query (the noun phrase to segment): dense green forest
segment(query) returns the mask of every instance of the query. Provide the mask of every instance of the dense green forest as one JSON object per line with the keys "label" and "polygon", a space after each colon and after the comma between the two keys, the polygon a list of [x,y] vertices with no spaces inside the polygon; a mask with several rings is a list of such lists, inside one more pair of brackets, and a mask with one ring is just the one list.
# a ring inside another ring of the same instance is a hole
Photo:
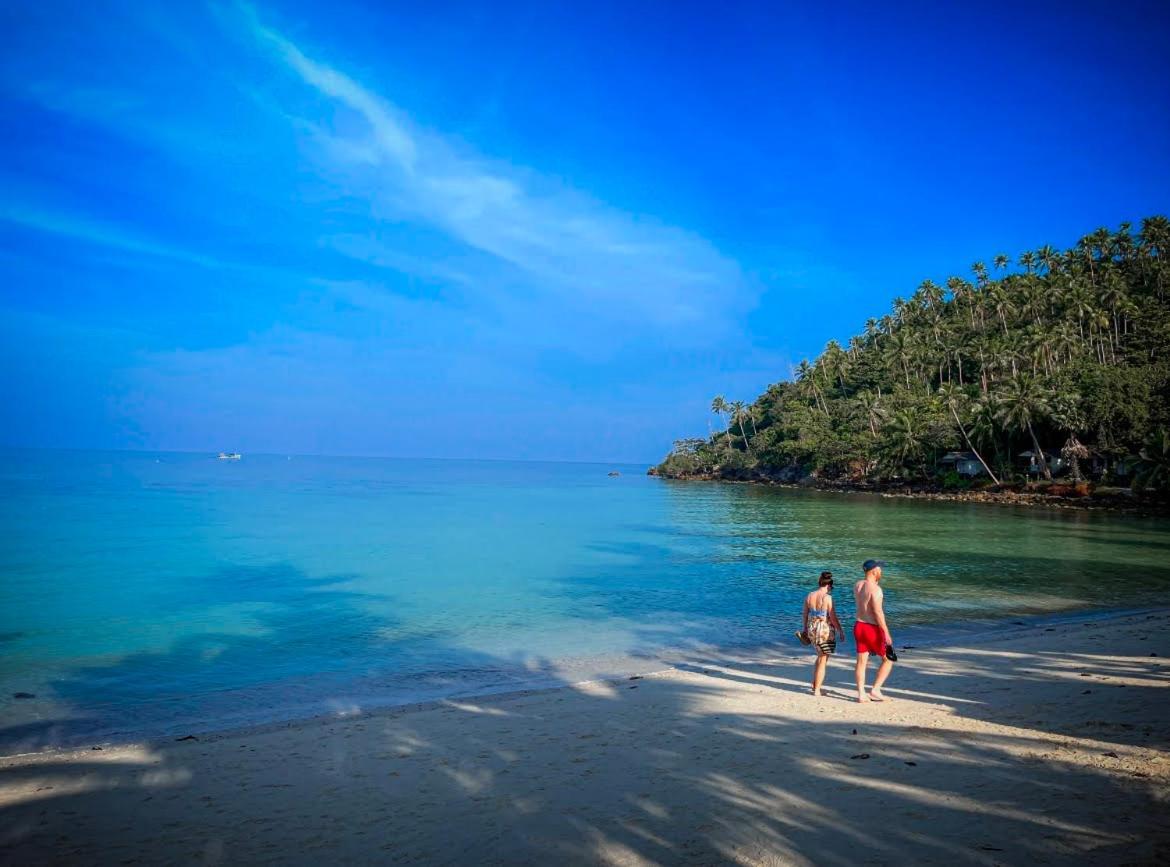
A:
{"label": "dense green forest", "polygon": [[[790,380],[773,384],[751,404],[715,397],[711,408],[723,429],[708,438],[680,440],[657,471],[666,476],[816,478],[868,482],[898,481],[956,486],[1005,484],[1060,475],[1079,480],[1081,476],[1144,487],[1166,486],[1170,454],[1170,268],[1170,222],[1163,215],[1144,219],[1136,234],[1128,223],[1115,232],[1100,228],[1062,252],[1048,245],[1012,258],[1002,254],[970,266],[970,277],[952,276],[941,286],[927,279],[908,299],[895,298],[890,314],[865,322],[864,331],[842,345],[832,339],[815,361],[802,361]],[[970,481],[954,471],[957,451],[963,454]]]}

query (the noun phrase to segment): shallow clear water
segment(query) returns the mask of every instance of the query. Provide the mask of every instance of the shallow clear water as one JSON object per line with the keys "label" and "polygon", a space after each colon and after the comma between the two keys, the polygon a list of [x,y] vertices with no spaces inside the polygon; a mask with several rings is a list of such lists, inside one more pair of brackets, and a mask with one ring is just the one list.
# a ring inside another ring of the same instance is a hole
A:
{"label": "shallow clear water", "polygon": [[800,599],[826,567],[844,579],[836,595],[843,614],[850,614],[849,581],[867,556],[886,558],[888,607],[894,627],[1094,608],[1134,607],[1163,602],[1170,587],[1170,522],[1109,514],[905,500],[652,479],[639,466],[258,456],[228,463],[201,454],[11,452],[0,461],[0,751],[134,734],[161,734],[570,680],[627,670],[633,659],[694,642],[745,644],[786,639],[797,624]]}

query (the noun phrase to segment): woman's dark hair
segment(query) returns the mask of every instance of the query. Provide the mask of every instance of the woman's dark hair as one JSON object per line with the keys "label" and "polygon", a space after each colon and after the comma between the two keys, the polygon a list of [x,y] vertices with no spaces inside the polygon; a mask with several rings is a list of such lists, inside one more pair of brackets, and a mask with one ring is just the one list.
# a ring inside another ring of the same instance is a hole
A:
{"label": "woman's dark hair", "polygon": [[834,582],[833,581],[832,573],[829,571],[825,571],[821,573],[818,584],[818,587],[823,587],[827,586],[832,588]]}

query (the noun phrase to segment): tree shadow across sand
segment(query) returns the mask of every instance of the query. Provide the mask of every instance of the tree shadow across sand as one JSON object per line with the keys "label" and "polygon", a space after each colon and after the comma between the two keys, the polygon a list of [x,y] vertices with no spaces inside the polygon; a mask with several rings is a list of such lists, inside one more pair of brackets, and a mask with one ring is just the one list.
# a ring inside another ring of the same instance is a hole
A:
{"label": "tree shadow across sand", "polygon": [[[439,702],[428,709],[322,720],[291,733],[283,727],[187,741],[165,741],[105,758],[101,752],[9,759],[0,769],[0,857],[11,864],[186,861],[198,863],[319,862],[712,864],[719,863],[1082,863],[1156,863],[1170,853],[1160,811],[1164,792],[1142,772],[1139,746],[1165,746],[1167,723],[1150,720],[1151,730],[1074,731],[1083,720],[1052,713],[1081,693],[1084,681],[1124,680],[1118,699],[1100,710],[1108,725],[1138,722],[1144,691],[1166,689],[1166,671],[1138,653],[1023,656],[995,647],[958,650],[899,668],[889,690],[899,703],[865,708],[807,698],[796,713],[768,696],[797,689],[809,666],[784,654],[705,653],[680,662],[690,669],[664,677],[622,678],[559,690]],[[928,724],[900,723],[898,705],[938,705]],[[848,693],[849,667],[833,664],[828,689]],[[1103,765],[1087,764],[1073,749],[1113,752]],[[1009,702],[1000,689],[1040,690],[1045,696]],[[1150,635],[1165,636],[1165,615],[1149,624]],[[479,658],[475,663],[506,668],[515,660]],[[962,724],[966,717],[995,723],[976,730]]]}
{"label": "tree shadow across sand", "polygon": [[172,612],[194,604],[202,610],[246,609],[246,630],[211,629],[175,638],[162,649],[136,652],[100,664],[86,659],[55,678],[29,702],[6,696],[0,703],[0,755],[186,733],[214,727],[233,728],[271,720],[358,711],[379,697],[387,705],[472,690],[514,689],[521,683],[559,683],[543,659],[518,655],[510,659],[481,654],[452,642],[444,634],[403,628],[403,623],[385,612],[393,607],[391,598],[355,591],[352,574],[310,576],[286,562],[257,567],[232,566],[194,579],[162,601]]}

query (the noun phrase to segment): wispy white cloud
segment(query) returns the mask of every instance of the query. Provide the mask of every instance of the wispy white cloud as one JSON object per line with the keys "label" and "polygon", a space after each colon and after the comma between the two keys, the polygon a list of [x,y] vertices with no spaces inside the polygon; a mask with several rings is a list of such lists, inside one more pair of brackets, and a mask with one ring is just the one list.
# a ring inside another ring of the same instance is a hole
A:
{"label": "wispy white cloud", "polygon": [[[698,235],[643,216],[626,213],[533,172],[466,152],[442,135],[421,128],[391,102],[330,65],[311,57],[290,39],[262,23],[252,9],[243,8],[248,33],[272,51],[313,92],[356,114],[364,122],[359,132],[339,132],[316,125],[325,170],[344,176],[348,195],[364,194],[375,221],[413,220],[441,230],[458,241],[510,265],[516,276],[570,307],[604,313],[603,318],[638,320],[648,325],[715,332],[751,305],[753,294],[738,265]],[[332,246],[377,265],[386,259],[385,246],[352,244],[348,238]]]}
{"label": "wispy white cloud", "polygon": [[208,268],[243,267],[211,257],[137,236],[133,233],[114,225],[72,214],[57,213],[43,209],[20,206],[8,203],[0,203],[0,221],[45,233],[56,235],[130,253],[167,259]]}
{"label": "wispy white cloud", "polygon": [[[117,313],[61,306],[60,317],[84,331],[109,319],[136,326],[97,345],[49,324],[21,335],[20,358],[30,384],[8,401],[10,413],[30,415],[56,394],[45,426],[69,430],[67,403],[85,404],[91,430],[125,424],[139,445],[202,448],[227,442],[246,449],[536,457],[651,456],[706,409],[703,394],[732,389],[747,395],[732,367],[747,364],[742,325],[756,296],[756,281],[701,235],[605,202],[515,162],[482,156],[459,138],[425,127],[383,95],[385,84],[355,80],[239,5],[211,6],[179,17],[167,6],[164,38],[152,38],[129,3],[114,26],[96,11],[79,35],[10,68],[0,61],[0,95],[68,133],[43,154],[44,136],[21,142],[23,160],[53,171],[0,174],[0,258],[48,286],[84,273],[92,297],[119,303]],[[81,345],[98,361],[72,391],[54,385],[72,376],[58,345]],[[120,303],[124,280],[138,291],[158,286],[158,306]],[[25,230],[38,231],[75,244],[25,244]],[[195,34],[186,47],[172,44],[173,32]],[[6,303],[20,308],[21,280]]]}
{"label": "wispy white cloud", "polygon": [[367,262],[380,268],[386,268],[454,285],[473,286],[476,282],[475,277],[463,270],[444,262],[426,258],[384,243],[369,236],[353,234],[336,234],[325,240],[325,245],[341,254]]}

